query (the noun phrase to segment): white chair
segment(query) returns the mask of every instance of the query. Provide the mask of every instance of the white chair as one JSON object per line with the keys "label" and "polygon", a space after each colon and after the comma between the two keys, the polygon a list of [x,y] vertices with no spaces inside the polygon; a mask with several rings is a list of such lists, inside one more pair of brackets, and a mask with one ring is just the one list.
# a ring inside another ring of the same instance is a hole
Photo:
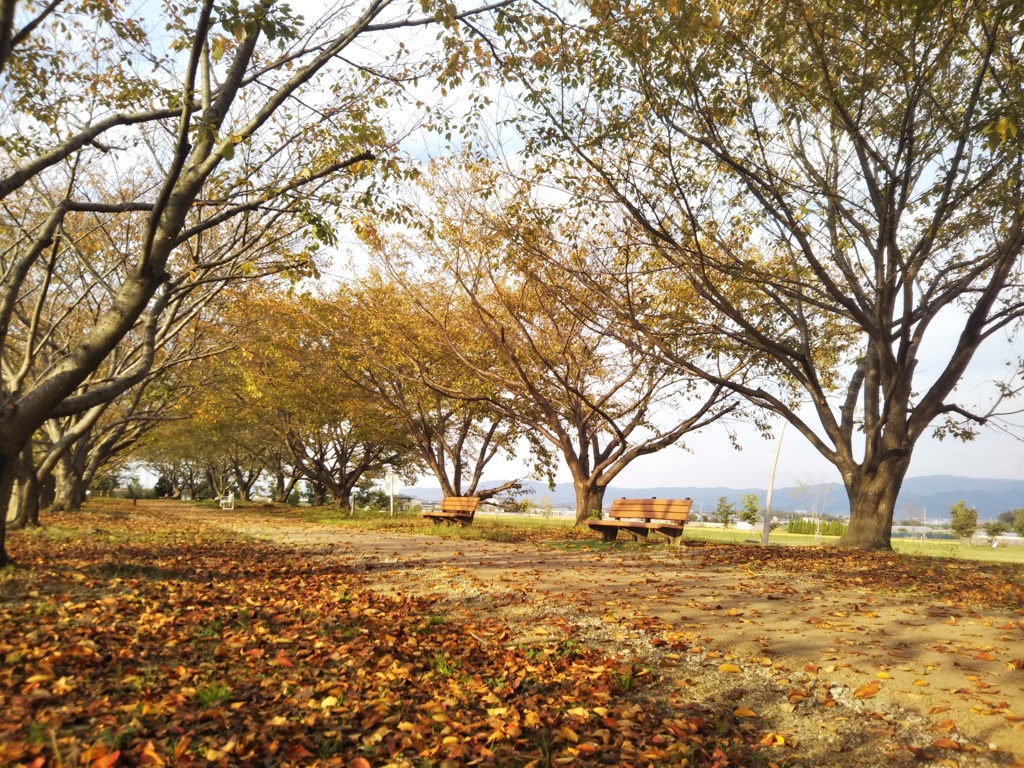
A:
{"label": "white chair", "polygon": [[233,491],[224,496],[220,498],[220,509],[233,510],[234,508],[234,495]]}

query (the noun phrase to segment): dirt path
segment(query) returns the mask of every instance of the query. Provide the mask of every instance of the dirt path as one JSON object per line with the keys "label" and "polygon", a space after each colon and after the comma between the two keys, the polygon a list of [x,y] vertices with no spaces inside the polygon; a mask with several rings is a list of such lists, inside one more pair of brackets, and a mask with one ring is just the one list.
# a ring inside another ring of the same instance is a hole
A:
{"label": "dirt path", "polygon": [[794,747],[794,765],[871,765],[933,759],[944,765],[1024,765],[1024,615],[1003,611],[968,613],[943,604],[861,590],[832,591],[823,578],[704,564],[699,548],[653,547],[642,552],[568,553],[528,544],[507,544],[361,532],[259,516],[201,513],[206,523],[261,538],[311,548],[310,555],[354,562],[373,572],[379,589],[436,595],[441,613],[447,600],[498,614],[516,627],[521,642],[539,644],[573,642],[600,644],[611,654],[644,661],[670,685],[689,687],[695,700],[724,700],[757,714],[758,726]]}

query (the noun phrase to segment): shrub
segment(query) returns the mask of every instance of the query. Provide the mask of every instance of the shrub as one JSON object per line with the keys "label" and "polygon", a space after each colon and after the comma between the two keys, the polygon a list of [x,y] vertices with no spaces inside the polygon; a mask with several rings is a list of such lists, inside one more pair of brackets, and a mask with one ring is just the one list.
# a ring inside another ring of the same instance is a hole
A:
{"label": "shrub", "polygon": [[[813,520],[790,520],[787,525],[787,532],[790,533],[810,535],[814,535],[817,527]],[[840,536],[846,531],[846,525],[841,521],[836,520],[832,521],[820,521],[820,534],[828,536]]]}

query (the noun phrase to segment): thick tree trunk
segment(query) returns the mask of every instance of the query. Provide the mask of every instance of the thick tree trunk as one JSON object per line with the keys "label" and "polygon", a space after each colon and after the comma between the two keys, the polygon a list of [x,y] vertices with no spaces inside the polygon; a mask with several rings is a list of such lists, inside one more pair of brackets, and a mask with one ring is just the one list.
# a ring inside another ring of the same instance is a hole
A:
{"label": "thick tree trunk", "polygon": [[311,493],[311,506],[320,506],[324,505],[326,498],[327,490],[323,483],[313,481],[309,481]]}
{"label": "thick tree trunk", "polygon": [[16,458],[8,455],[0,454],[0,508],[3,512],[0,516],[0,568],[11,564],[6,548],[7,514],[14,491],[18,473],[18,463]]}
{"label": "thick tree trunk", "polygon": [[896,501],[906,473],[909,467],[909,457],[884,461],[870,474],[865,468],[859,467],[850,473],[843,472],[850,504],[850,525],[838,542],[838,546],[863,549],[891,549],[891,534]]}
{"label": "thick tree trunk", "polygon": [[9,529],[22,529],[28,527],[38,527],[39,495],[39,487],[34,466],[33,445],[29,440],[22,452],[17,481],[11,499],[11,510],[15,513],[8,525]]}
{"label": "thick tree trunk", "polygon": [[595,487],[590,483],[582,483],[576,482],[575,491],[577,505],[576,516],[576,524],[579,525],[592,516],[594,512],[601,513],[603,506],[603,499],[606,487]]}
{"label": "thick tree trunk", "polygon": [[40,481],[39,496],[39,508],[46,509],[52,506],[56,497],[56,483],[51,471]]}
{"label": "thick tree trunk", "polygon": [[56,485],[55,490],[55,496],[52,506],[53,511],[79,512],[86,497],[83,479],[76,471],[70,456],[65,456],[55,465],[53,474]]}

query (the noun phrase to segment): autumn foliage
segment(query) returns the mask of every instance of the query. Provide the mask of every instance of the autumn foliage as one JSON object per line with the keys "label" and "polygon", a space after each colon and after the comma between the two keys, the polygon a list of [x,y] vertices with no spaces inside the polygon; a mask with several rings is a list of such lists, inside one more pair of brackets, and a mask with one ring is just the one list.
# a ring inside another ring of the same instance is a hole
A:
{"label": "autumn foliage", "polygon": [[385,595],[369,590],[366,569],[286,548],[183,528],[181,520],[89,514],[54,517],[47,533],[18,533],[12,543],[22,568],[4,575],[0,608],[0,763],[31,766],[346,765],[549,765],[551,759],[576,765],[631,765],[652,762],[715,766],[763,764],[754,727],[727,709],[713,712],[657,687],[657,675],[629,659],[612,659],[572,641],[527,648],[516,643],[505,626],[429,596]]}

